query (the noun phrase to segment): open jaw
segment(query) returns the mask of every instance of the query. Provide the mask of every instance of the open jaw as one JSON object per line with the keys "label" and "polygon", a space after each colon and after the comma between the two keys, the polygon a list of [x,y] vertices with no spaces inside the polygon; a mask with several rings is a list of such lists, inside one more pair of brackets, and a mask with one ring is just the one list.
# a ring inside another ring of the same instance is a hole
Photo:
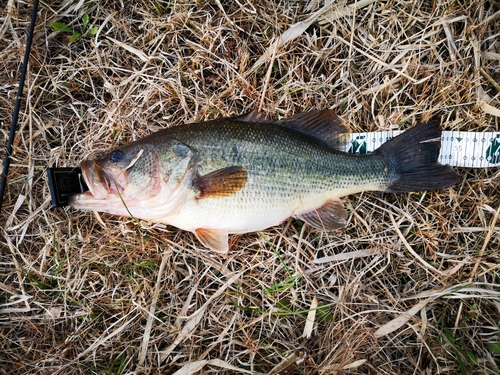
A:
{"label": "open jaw", "polygon": [[105,199],[108,195],[113,194],[121,193],[125,190],[123,185],[126,181],[126,178],[121,181],[117,181],[117,178],[110,177],[115,173],[109,173],[107,172],[93,161],[91,160],[86,160],[81,163],[82,174],[88,187],[95,199]]}
{"label": "open jaw", "polygon": [[123,191],[122,187],[116,184],[116,180],[112,178],[105,171],[91,160],[86,160],[81,163],[82,175],[90,191],[74,195],[70,200],[70,205],[76,208],[103,211],[120,214],[123,209],[123,203],[117,190]]}
{"label": "open jaw", "polygon": [[[81,163],[82,176],[90,190],[70,197],[70,204],[73,208],[103,212],[121,216],[134,216],[138,218],[150,219],[148,211],[161,208],[161,204],[156,199],[154,194],[147,197],[140,197],[124,190],[128,185],[128,175],[125,171],[118,169],[107,169],[102,168],[92,160],[86,160]],[[155,183],[155,193],[161,189],[159,178],[152,179]]]}
{"label": "open jaw", "polygon": [[103,199],[107,197],[109,193],[109,189],[110,183],[109,179],[105,175],[104,171],[91,160],[86,160],[81,163],[82,174],[87,185],[89,189],[90,195],[97,199]]}

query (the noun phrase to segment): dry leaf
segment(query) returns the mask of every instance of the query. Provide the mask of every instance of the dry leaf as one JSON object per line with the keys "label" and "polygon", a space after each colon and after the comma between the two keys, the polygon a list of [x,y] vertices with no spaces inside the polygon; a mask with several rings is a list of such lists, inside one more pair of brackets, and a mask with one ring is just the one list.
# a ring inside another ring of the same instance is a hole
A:
{"label": "dry leaf", "polygon": [[318,305],[318,301],[316,297],[314,297],[311,303],[310,307],[304,328],[303,335],[303,337],[308,338],[310,338],[313,330],[316,313],[316,309]]}
{"label": "dry leaf", "polygon": [[497,108],[483,101],[481,104],[481,107],[483,111],[491,115],[498,117],[500,117],[500,109]]}
{"label": "dry leaf", "polygon": [[400,328],[405,324],[416,314],[430,302],[434,300],[434,298],[430,298],[425,300],[418,303],[406,312],[405,312],[398,317],[387,323],[379,328],[374,334],[375,337],[379,338],[388,334]]}
{"label": "dry leaf", "polygon": [[369,249],[365,250],[360,250],[351,252],[335,254],[335,255],[319,258],[314,260],[314,264],[321,264],[334,261],[342,261],[346,260],[353,259],[375,255],[379,253],[378,249]]}
{"label": "dry leaf", "polygon": [[254,372],[243,369],[241,369],[221,360],[217,359],[210,360],[203,360],[190,363],[184,366],[172,375],[189,375],[194,374],[199,371],[203,369],[206,365],[210,365],[238,372],[248,374],[254,374]]}
{"label": "dry leaf", "polygon": [[105,38],[113,42],[119,46],[134,54],[139,57],[142,61],[146,62],[149,60],[149,56],[147,55],[143,52],[138,49],[127,44],[112,38],[108,36]]}
{"label": "dry leaf", "polygon": [[355,361],[350,364],[346,365],[342,367],[342,370],[346,370],[356,368],[360,366],[366,362],[368,360],[364,359],[359,360]]}

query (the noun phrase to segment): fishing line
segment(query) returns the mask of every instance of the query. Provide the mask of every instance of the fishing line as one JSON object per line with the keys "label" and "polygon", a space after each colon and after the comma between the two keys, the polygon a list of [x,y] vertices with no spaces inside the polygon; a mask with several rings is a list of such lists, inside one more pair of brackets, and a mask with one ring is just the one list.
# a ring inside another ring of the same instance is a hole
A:
{"label": "fishing line", "polygon": [[0,182],[0,212],[2,207],[5,190],[7,183],[7,176],[10,165],[10,158],[12,153],[13,143],[17,126],[20,107],[24,86],[30,52],[36,19],[38,4],[38,0],[34,0],[33,9],[30,26],[27,36],[26,43],[26,48],[23,61],[17,96],[13,113],[12,121],[8,139]]}

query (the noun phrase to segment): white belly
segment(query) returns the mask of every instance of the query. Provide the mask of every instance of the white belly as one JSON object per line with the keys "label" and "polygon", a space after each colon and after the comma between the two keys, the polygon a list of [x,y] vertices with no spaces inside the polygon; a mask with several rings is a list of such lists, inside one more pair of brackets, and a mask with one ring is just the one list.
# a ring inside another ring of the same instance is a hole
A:
{"label": "white belly", "polygon": [[253,200],[237,194],[232,197],[201,199],[188,199],[183,205],[178,212],[158,220],[160,222],[178,227],[185,230],[194,231],[199,228],[225,230],[229,233],[234,234],[258,231],[280,224],[288,218],[302,212],[306,212],[322,205],[327,198],[323,196],[314,198],[304,199],[297,197],[287,197],[287,199],[272,198],[261,200]]}

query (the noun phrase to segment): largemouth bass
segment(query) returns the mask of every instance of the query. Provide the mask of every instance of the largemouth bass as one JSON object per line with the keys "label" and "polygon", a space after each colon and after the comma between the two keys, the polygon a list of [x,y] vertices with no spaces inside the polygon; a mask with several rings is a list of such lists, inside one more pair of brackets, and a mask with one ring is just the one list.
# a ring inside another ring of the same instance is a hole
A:
{"label": "largemouth bass", "polygon": [[228,234],[255,232],[281,223],[291,216],[299,218],[316,229],[330,231],[346,226],[347,214],[339,197],[364,191],[404,192],[434,190],[448,187],[457,183],[457,175],[451,167],[438,164],[441,128],[437,122],[421,124],[388,141],[370,155],[350,154],[336,150],[336,138],[349,130],[331,109],[301,113],[281,121],[270,122],[253,112],[247,115],[179,126],[165,129],[96,158],[81,162],[82,173],[90,191],[73,196],[71,203],[73,207],[138,218],[171,225],[194,233],[203,245],[217,252],[228,252]]}

